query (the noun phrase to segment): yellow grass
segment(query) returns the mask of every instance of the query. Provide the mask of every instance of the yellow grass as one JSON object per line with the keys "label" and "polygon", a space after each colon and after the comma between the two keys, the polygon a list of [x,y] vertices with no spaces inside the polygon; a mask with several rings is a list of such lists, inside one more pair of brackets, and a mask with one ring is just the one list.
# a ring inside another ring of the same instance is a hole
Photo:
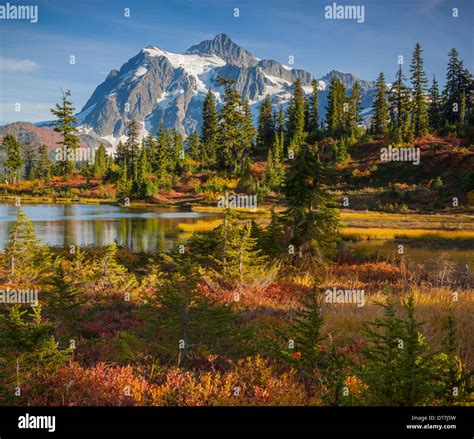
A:
{"label": "yellow grass", "polygon": [[[460,352],[461,357],[468,367],[472,367],[474,363],[474,321],[471,317],[474,313],[474,304],[473,291],[459,291],[457,301],[452,300],[454,291],[448,288],[434,288],[428,287],[421,289],[416,286],[402,294],[402,298],[413,294],[415,299],[416,318],[424,323],[422,331],[433,352],[439,350],[446,335],[445,325],[448,315],[452,315],[456,321],[457,333],[459,338]],[[323,312],[325,319],[323,331],[332,335],[334,339],[342,342],[349,338],[363,340],[363,321],[371,321],[377,316],[381,315],[383,311],[375,302],[386,303],[387,295],[379,291],[372,293],[366,290],[365,305],[359,308],[356,304],[335,305],[329,304],[323,304]]]}
{"label": "yellow grass", "polygon": [[[226,209],[225,208],[221,208],[214,206],[206,206],[198,205],[192,207],[192,212],[205,213],[225,213]],[[232,210],[240,214],[249,215],[263,215],[269,213],[269,209],[261,208],[254,209],[244,208],[236,208]]]}
{"label": "yellow grass", "polygon": [[366,228],[348,227],[341,230],[341,235],[347,238],[362,240],[367,239],[401,239],[405,238],[414,239],[424,239],[467,240],[474,239],[474,231],[470,230],[437,230],[415,229],[408,229],[404,230],[391,228]]}
{"label": "yellow grass", "polygon": [[395,213],[389,213],[366,211],[350,211],[344,210],[340,212],[343,221],[348,227],[357,228],[388,228],[404,230],[411,229],[442,230],[474,230],[474,216],[470,214],[460,213],[443,213],[429,214],[409,213],[405,214]]}
{"label": "yellow grass", "polygon": [[218,218],[217,220],[207,221],[197,221],[193,223],[179,223],[178,230],[183,233],[205,232],[209,232],[217,227],[222,224],[223,220]]}
{"label": "yellow grass", "polygon": [[37,196],[13,195],[0,195],[0,200],[9,200],[14,201],[19,198],[23,204],[31,203],[32,204],[38,203],[49,204],[79,204],[77,203],[86,204],[109,204],[114,202],[114,200],[103,199],[93,198],[81,198],[59,197]]}

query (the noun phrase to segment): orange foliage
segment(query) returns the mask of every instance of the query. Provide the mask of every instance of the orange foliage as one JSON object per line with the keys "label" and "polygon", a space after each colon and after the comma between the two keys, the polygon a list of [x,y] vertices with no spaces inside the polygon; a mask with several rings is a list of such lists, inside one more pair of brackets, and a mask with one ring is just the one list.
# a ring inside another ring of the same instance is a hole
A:
{"label": "orange foliage", "polygon": [[83,368],[77,363],[73,363],[60,369],[55,375],[51,377],[43,388],[48,389],[44,393],[33,395],[33,403],[37,405],[65,405],[69,406],[82,405],[94,406],[101,405],[154,405],[193,406],[216,405],[302,405],[306,403],[306,396],[303,386],[296,380],[296,372],[278,373],[263,359],[258,356],[239,360],[229,372],[217,372],[189,371],[173,368],[161,370],[154,382],[149,381],[141,375],[141,371],[130,366],[122,367],[107,367],[102,362],[91,368]]}

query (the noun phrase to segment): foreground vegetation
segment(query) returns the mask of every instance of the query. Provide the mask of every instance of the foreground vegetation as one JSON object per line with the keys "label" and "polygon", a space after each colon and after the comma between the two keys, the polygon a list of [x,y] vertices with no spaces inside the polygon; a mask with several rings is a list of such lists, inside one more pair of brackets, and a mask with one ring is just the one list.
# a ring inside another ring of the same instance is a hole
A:
{"label": "foreground vegetation", "polygon": [[[55,250],[40,246],[28,221],[21,212],[1,263],[2,289],[38,289],[39,305],[2,305],[0,322],[1,404],[34,405],[460,405],[473,404],[472,369],[474,365],[473,322],[474,303],[470,277],[461,283],[462,273],[453,272],[448,263],[431,270],[403,263],[360,262],[340,252],[334,263],[300,271],[270,256],[274,247],[264,244],[274,233],[275,223],[251,237],[251,221],[241,222],[228,212],[227,223],[203,234],[194,234],[183,251],[152,257],[134,254],[113,244],[104,249]],[[334,289],[366,291],[364,303],[327,303],[324,291]]]}

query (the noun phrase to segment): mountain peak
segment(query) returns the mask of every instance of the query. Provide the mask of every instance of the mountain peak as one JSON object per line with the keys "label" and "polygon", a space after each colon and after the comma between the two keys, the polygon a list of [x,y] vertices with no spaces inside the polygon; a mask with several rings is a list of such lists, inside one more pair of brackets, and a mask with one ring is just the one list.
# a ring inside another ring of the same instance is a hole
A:
{"label": "mountain peak", "polygon": [[218,56],[228,63],[234,65],[241,67],[249,67],[257,65],[258,61],[252,54],[237,44],[225,33],[219,33],[211,40],[205,40],[200,43],[189,48],[185,53],[190,54],[211,55],[213,54]]}
{"label": "mountain peak", "polygon": [[225,42],[229,41],[229,42],[233,43],[229,36],[225,33],[219,33],[214,37],[213,41],[221,41]]}
{"label": "mountain peak", "polygon": [[333,69],[320,79],[324,82],[330,83],[333,77],[337,77],[344,85],[348,89],[352,88],[352,87],[357,80],[361,89],[365,92],[373,87],[373,81],[360,80],[358,77],[351,73],[344,73]]}

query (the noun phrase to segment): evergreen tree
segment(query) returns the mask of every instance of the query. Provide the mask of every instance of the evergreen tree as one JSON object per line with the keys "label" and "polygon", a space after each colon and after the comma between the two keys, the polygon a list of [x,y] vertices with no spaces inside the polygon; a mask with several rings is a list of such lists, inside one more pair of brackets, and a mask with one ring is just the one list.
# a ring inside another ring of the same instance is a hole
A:
{"label": "evergreen tree", "polygon": [[265,230],[260,240],[262,251],[263,249],[264,254],[268,255],[272,258],[279,258],[282,254],[287,253],[288,249],[285,245],[284,223],[276,212],[273,205],[272,205],[270,213],[270,222],[268,226]]}
{"label": "evergreen tree", "polygon": [[243,103],[243,121],[242,126],[243,136],[243,140],[245,147],[243,157],[243,162],[249,160],[249,156],[251,152],[254,148],[254,143],[256,135],[256,131],[253,125],[253,121],[252,114],[249,101],[246,98]]}
{"label": "evergreen tree", "polygon": [[345,97],[344,86],[338,77],[334,75],[331,80],[328,98],[328,104],[326,108],[326,122],[329,134],[336,137],[340,136],[344,131],[344,103]]}
{"label": "evergreen tree", "polygon": [[100,143],[96,151],[94,159],[94,163],[93,167],[94,171],[94,174],[100,177],[104,176],[107,169],[107,153],[105,147]]}
{"label": "evergreen tree", "polygon": [[442,104],[438,86],[438,82],[437,82],[435,77],[433,77],[432,85],[430,91],[429,117],[430,125],[433,130],[439,129],[441,125],[441,120]]}
{"label": "evergreen tree", "polygon": [[289,146],[293,151],[297,152],[302,141],[304,141],[305,117],[305,97],[303,88],[300,80],[298,77],[293,84],[293,94],[287,112],[287,135],[289,142]]}
{"label": "evergreen tree", "polygon": [[127,129],[126,136],[127,134],[127,139],[125,144],[125,148],[128,167],[129,167],[128,172],[132,177],[132,179],[136,177],[138,163],[139,151],[139,137],[140,135],[138,122],[133,119],[129,123]]}
{"label": "evergreen tree", "polygon": [[352,90],[350,102],[349,123],[349,128],[352,135],[356,133],[358,126],[361,122],[361,117],[360,113],[362,100],[360,88],[359,81],[355,81]]}
{"label": "evergreen tree", "polygon": [[5,262],[7,266],[8,276],[8,282],[19,285],[27,289],[36,284],[44,275],[48,267],[50,257],[48,249],[42,245],[35,235],[33,226],[21,209],[18,209],[18,214],[17,219],[11,231],[10,240],[5,249]]}
{"label": "evergreen tree", "polygon": [[252,148],[254,135],[254,130],[248,101],[243,101],[239,93],[234,87],[235,81],[228,78],[219,78],[219,85],[225,86],[224,105],[219,113],[219,119],[218,142],[220,146],[219,151],[219,162],[220,168],[236,173],[242,171],[245,159]]}
{"label": "evergreen tree", "polygon": [[146,148],[147,152],[146,152],[150,168],[150,172],[151,171],[156,168],[156,142],[151,132],[150,131],[144,140],[144,147]]}
{"label": "evergreen tree", "polygon": [[104,255],[95,263],[94,270],[94,279],[93,286],[94,292],[97,296],[102,297],[107,294],[109,295],[113,294],[118,298],[119,303],[123,303],[124,298],[130,301],[136,290],[138,285],[134,275],[129,273],[127,269],[117,261],[117,246],[115,241],[106,247]]}
{"label": "evergreen tree", "polygon": [[[218,124],[218,114],[216,109],[214,96],[210,87],[203,105],[203,120],[201,140],[202,146],[202,155],[198,161],[211,167],[216,163],[217,156]],[[192,157],[196,160],[198,158]]]}
{"label": "evergreen tree", "polygon": [[284,166],[282,162],[283,156],[283,141],[276,132],[273,144],[271,148],[268,152],[267,161],[266,177],[266,181],[269,187],[274,189],[278,189],[281,184],[283,180],[284,174]]}
{"label": "evergreen tree", "polygon": [[281,104],[279,109],[278,116],[278,127],[277,134],[279,138],[279,143],[281,146],[282,153],[283,152],[285,141],[285,117],[283,107]]}
{"label": "evergreen tree", "polygon": [[174,174],[180,175],[182,171],[183,167],[184,149],[183,140],[182,136],[177,131],[174,127],[171,131],[170,150],[170,156],[169,160],[170,166],[170,171]]}
{"label": "evergreen tree", "polygon": [[190,361],[202,352],[210,351],[218,355],[223,354],[227,355],[232,345],[236,340],[235,336],[236,332],[233,324],[234,314],[231,307],[222,303],[199,291],[200,268],[186,255],[174,258],[165,255],[165,260],[169,274],[167,278],[160,282],[156,298],[152,303],[158,317],[154,319],[159,328],[158,333],[163,335],[160,341],[161,352],[171,360],[178,358],[178,365],[185,368],[190,366]]}
{"label": "evergreen tree", "polygon": [[3,400],[18,404],[28,404],[24,389],[29,389],[30,393],[46,391],[41,385],[43,380],[51,375],[61,366],[65,364],[70,355],[70,350],[59,350],[58,345],[52,334],[54,324],[43,322],[40,305],[32,307],[30,312],[19,305],[15,304],[0,312],[0,394]]}
{"label": "evergreen tree", "polygon": [[442,346],[442,351],[434,358],[439,364],[438,368],[434,369],[433,374],[434,379],[438,378],[439,388],[435,394],[441,404],[446,405],[456,405],[469,402],[474,389],[473,384],[474,371],[468,371],[459,356],[459,346],[456,323],[452,315],[449,315],[446,322],[447,335],[443,341]]}
{"label": "evergreen tree", "polygon": [[304,133],[308,134],[310,130],[310,99],[306,95],[305,93],[303,97],[304,103]]}
{"label": "evergreen tree", "polygon": [[419,43],[417,43],[414,51],[410,68],[411,68],[411,80],[413,87],[413,122],[415,135],[419,137],[424,135],[427,133],[428,125],[428,116],[426,98],[426,87],[428,83],[424,70],[424,64],[421,47]]}
{"label": "evergreen tree", "polygon": [[376,83],[376,90],[374,102],[374,108],[375,112],[372,123],[373,125],[373,130],[375,134],[382,135],[386,134],[387,130],[388,120],[389,116],[388,111],[388,104],[386,98],[386,90],[385,79],[383,73],[380,73]]}
{"label": "evergreen tree", "polygon": [[68,90],[62,93],[61,104],[56,104],[55,108],[51,109],[52,114],[57,117],[57,121],[53,122],[54,131],[61,133],[64,139],[59,144],[61,145],[62,153],[62,159],[60,163],[60,167],[61,171],[64,176],[69,176],[75,165],[75,152],[80,146],[80,140],[77,134],[78,131],[75,124],[77,124],[77,120],[74,115],[74,109],[70,100],[71,92]]}
{"label": "evergreen tree", "polygon": [[224,224],[223,237],[225,241],[222,249],[223,253],[222,258],[214,259],[223,275],[223,280],[228,284],[234,287],[237,286],[241,294],[244,292],[244,287],[247,282],[255,279],[255,272],[263,269],[266,262],[266,258],[257,247],[257,243],[256,238],[251,238],[251,224],[248,223],[243,226],[238,225],[231,225],[236,228],[231,234],[227,229],[230,221]]}
{"label": "evergreen tree", "polygon": [[390,104],[391,118],[391,128],[395,135],[396,142],[399,143],[402,141],[409,142],[412,136],[411,111],[410,96],[410,91],[406,86],[404,82],[406,78],[403,74],[402,65],[400,64],[395,81],[391,88],[388,100]]}
{"label": "evergreen tree", "polygon": [[55,331],[59,341],[63,344],[69,345],[70,340],[77,337],[77,329],[80,317],[80,306],[84,304],[89,300],[84,296],[84,291],[92,276],[93,269],[90,263],[86,261],[84,253],[78,248],[72,263],[61,257],[57,257],[53,265],[54,269],[49,288],[47,299],[48,306],[46,310],[50,320],[58,322],[57,327]]}
{"label": "evergreen tree", "polygon": [[318,117],[319,105],[318,97],[319,89],[319,85],[317,80],[313,78],[312,83],[312,92],[310,98],[309,123],[309,128],[310,140],[315,141],[319,139],[319,115]]}
{"label": "evergreen tree", "polygon": [[2,141],[2,148],[5,153],[7,157],[6,161],[2,162],[5,168],[5,176],[11,183],[16,184],[19,179],[19,172],[24,162],[21,152],[21,147],[19,142],[13,135],[7,134]]}
{"label": "evergreen tree", "polygon": [[405,316],[398,316],[396,307],[393,301],[381,305],[384,310],[384,315],[366,324],[365,331],[368,341],[368,345],[363,354],[365,362],[360,374],[367,387],[365,394],[365,403],[371,405],[410,406],[427,404],[432,399],[437,388],[437,379],[433,379],[433,372],[435,368],[431,355],[427,353],[428,348],[424,341],[421,331],[422,323],[415,319],[414,297],[410,297],[402,303]]}
{"label": "evergreen tree", "polygon": [[335,162],[338,164],[344,163],[346,161],[347,157],[347,152],[346,139],[345,137],[341,137],[337,142],[335,146]]}
{"label": "evergreen tree", "polygon": [[461,95],[459,110],[459,122],[462,126],[463,125],[465,121],[466,111],[466,94],[465,90],[462,90]]}
{"label": "evergreen tree", "polygon": [[125,146],[121,140],[118,141],[115,154],[115,162],[121,167],[123,167],[124,163],[128,161],[128,154]]}
{"label": "evergreen tree", "polygon": [[304,260],[320,262],[333,252],[337,237],[337,231],[339,226],[338,211],[335,207],[335,203],[332,197],[324,188],[324,179],[325,170],[319,159],[316,148],[305,146],[295,158],[286,174],[283,191],[289,207],[284,213],[284,220],[287,228],[288,244],[292,246],[294,253],[289,253],[296,255],[301,253]]}
{"label": "evergreen tree", "polygon": [[197,130],[188,136],[187,141],[187,148],[190,155],[193,160],[200,164],[203,163],[203,158],[199,136]]}
{"label": "evergreen tree", "polygon": [[155,164],[156,168],[154,170],[157,175],[158,179],[161,180],[167,175],[168,163],[167,145],[166,142],[165,133],[163,129],[163,122],[161,122],[157,135],[156,143]]}
{"label": "evergreen tree", "polygon": [[[454,47],[448,54],[449,58],[446,77],[446,84],[443,92],[444,108],[444,118],[449,123],[459,122],[461,115],[460,109],[463,90],[466,95],[469,95],[469,91],[472,83],[472,75],[463,65],[463,61],[459,59],[459,55],[457,50]],[[470,103],[466,102],[467,109],[470,109]]]}
{"label": "evergreen tree", "polygon": [[36,152],[32,145],[28,144],[24,144],[22,150],[23,157],[24,163],[24,177],[26,180],[30,180],[33,178],[35,166],[37,158]]}
{"label": "evergreen tree", "polygon": [[133,182],[129,179],[127,169],[128,168],[127,161],[125,158],[124,160],[120,170],[120,175],[119,180],[117,186],[117,194],[122,197],[126,197],[126,196],[130,195],[131,187]]}
{"label": "evergreen tree", "polygon": [[49,157],[48,149],[46,145],[40,145],[38,152],[38,157],[35,163],[34,168],[32,173],[34,178],[41,179],[45,181],[49,181],[51,176],[51,163]]}
{"label": "evergreen tree", "polygon": [[137,164],[137,170],[134,179],[132,183],[132,192],[136,195],[141,198],[146,198],[152,195],[153,191],[152,184],[148,177],[150,172],[150,168],[147,157],[147,149],[144,144],[141,149]]}
{"label": "evergreen tree", "polygon": [[326,404],[338,406],[343,404],[343,390],[347,374],[345,370],[348,362],[342,353],[340,348],[335,346],[331,338],[327,339],[321,334],[324,321],[321,306],[321,298],[314,288],[310,293],[301,297],[299,305],[294,315],[284,330],[280,332],[281,338],[285,345],[286,349],[277,351],[277,355],[296,370],[300,372],[303,383],[308,393],[317,395],[322,397]]}
{"label": "evergreen tree", "polygon": [[273,114],[271,100],[270,95],[266,95],[261,104],[259,111],[258,123],[257,140],[257,155],[266,155],[272,146],[274,141],[275,135],[274,115]]}

